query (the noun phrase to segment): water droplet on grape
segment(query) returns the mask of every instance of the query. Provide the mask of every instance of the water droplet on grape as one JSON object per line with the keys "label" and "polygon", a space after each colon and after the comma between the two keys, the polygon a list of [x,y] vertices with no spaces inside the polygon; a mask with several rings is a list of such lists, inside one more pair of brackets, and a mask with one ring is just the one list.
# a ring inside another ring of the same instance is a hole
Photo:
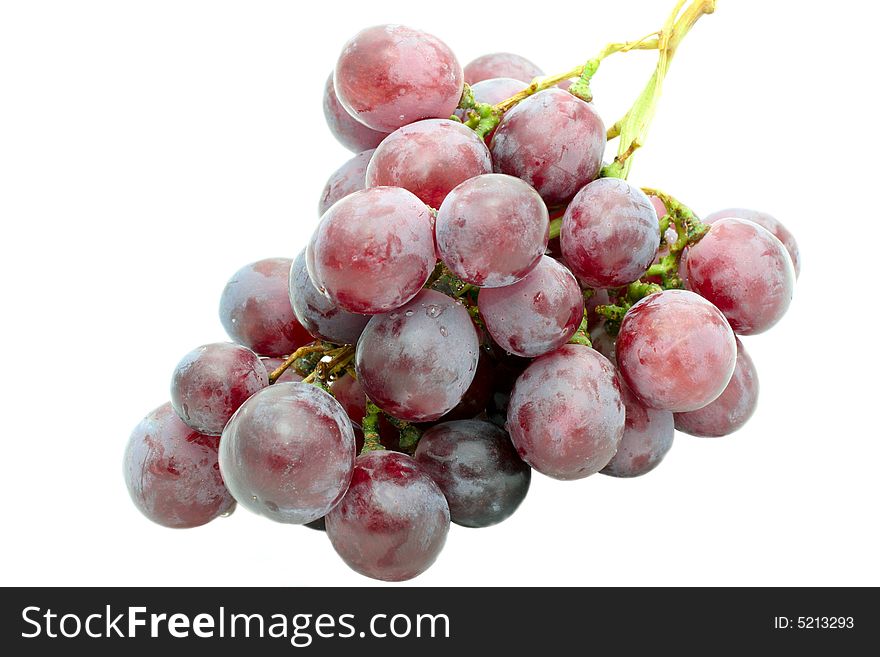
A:
{"label": "water droplet on grape", "polygon": [[443,310],[441,307],[433,304],[426,306],[426,315],[431,318],[437,318],[442,314]]}
{"label": "water droplet on grape", "polygon": [[441,326],[440,328],[440,332],[443,337],[448,337],[448,330],[444,327]]}
{"label": "water droplet on grape", "polygon": [[407,310],[405,314],[408,318],[409,317],[413,316],[414,312],[411,310]]}

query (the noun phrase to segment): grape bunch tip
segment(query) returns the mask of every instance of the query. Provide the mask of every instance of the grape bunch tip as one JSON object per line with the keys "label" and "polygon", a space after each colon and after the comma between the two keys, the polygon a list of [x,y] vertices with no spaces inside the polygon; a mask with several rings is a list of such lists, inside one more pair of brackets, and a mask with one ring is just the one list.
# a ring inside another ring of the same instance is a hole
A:
{"label": "grape bunch tip", "polygon": [[[131,433],[124,458],[125,481],[132,500],[145,517],[167,527],[192,528],[230,514],[237,504],[270,520],[323,530],[342,560],[361,575],[387,581],[411,580],[429,568],[443,549],[451,523],[475,529],[510,518],[527,495],[533,470],[557,480],[576,480],[599,473],[624,479],[654,471],[672,447],[675,431],[699,437],[726,437],[743,426],[755,413],[758,397],[757,370],[739,337],[765,332],[781,320],[791,302],[802,262],[794,236],[780,221],[763,212],[732,207],[700,218],[678,198],[626,180],[646,134],[671,58],[699,17],[714,12],[715,0],[680,2],[658,32],[633,41],[612,42],[570,70],[552,76],[515,53],[490,53],[462,66],[449,46],[432,34],[398,24],[365,28],[346,43],[324,86],[323,107],[330,133],[355,155],[332,174],[319,198],[319,220],[309,242],[289,258],[270,258],[246,265],[233,274],[220,295],[220,320],[232,342],[202,345],[184,355],[171,374],[170,401],[150,412]],[[657,69],[624,118],[606,123],[591,102],[590,82],[604,58],[637,49],[657,51]],[[612,161],[603,160],[613,140],[619,140]]]}

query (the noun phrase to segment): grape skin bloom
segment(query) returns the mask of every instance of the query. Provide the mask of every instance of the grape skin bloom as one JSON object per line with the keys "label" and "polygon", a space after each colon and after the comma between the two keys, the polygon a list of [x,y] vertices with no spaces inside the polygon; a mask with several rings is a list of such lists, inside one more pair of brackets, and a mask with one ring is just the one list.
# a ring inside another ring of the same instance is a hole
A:
{"label": "grape skin bloom", "polygon": [[311,342],[311,337],[296,319],[288,294],[288,277],[292,261],[286,258],[268,258],[247,265],[235,273],[227,283],[222,293],[219,310],[220,319],[228,335],[236,342],[263,356],[277,357],[289,354],[301,346]]}
{"label": "grape skin bloom", "polygon": [[201,433],[209,435],[220,435],[229,418],[250,396],[268,385],[268,374],[257,354],[245,347],[228,343],[213,343],[198,347],[183,357],[174,370],[171,386],[171,402],[179,417],[190,427]]}
{"label": "grape skin bloom", "polygon": [[677,413],[701,408],[718,398],[730,381],[736,363],[736,344],[734,334],[723,314],[710,302],[691,292],[683,290],[668,290],[645,297],[630,308],[622,321],[616,343],[616,355],[621,374],[626,384],[648,407]]}
{"label": "grape skin bloom", "polygon": [[322,216],[335,202],[355,192],[366,188],[366,170],[375,148],[361,152],[350,159],[332,174],[325,184],[318,207],[318,216]]}
{"label": "grape skin bloom", "polygon": [[[384,313],[404,305],[422,289],[436,264],[435,242],[429,208],[408,190],[391,187],[377,187],[353,193],[334,204],[324,215],[309,246],[314,265],[308,268],[314,285],[343,310],[360,314]],[[306,252],[307,267],[310,255]]]}
{"label": "grape skin bloom", "polygon": [[602,474],[616,477],[627,478],[642,476],[657,467],[673,445],[675,429],[672,413],[646,407],[622,381],[620,386],[626,413],[625,430],[616,454],[606,466],[601,470]]}
{"label": "grape skin bloom", "polygon": [[438,250],[444,263],[463,281],[482,287],[501,287],[511,285],[523,279],[540,261],[546,249],[549,237],[549,215],[545,204],[535,190],[519,179],[501,174],[486,174],[465,181],[452,190],[440,207],[435,226]]}
{"label": "grape skin bloom", "polygon": [[164,526],[174,528],[190,528],[203,525],[231,509],[235,503],[223,482],[218,467],[218,437],[202,435],[184,424],[178,417],[169,403],[165,403],[146,416],[131,433],[124,456],[124,475],[127,488],[136,507],[150,520]]}
{"label": "grape skin bloom", "polygon": [[775,217],[765,212],[743,208],[729,208],[711,214],[704,219],[704,223],[711,224],[720,219],[727,218],[736,218],[751,221],[765,228],[781,241],[791,257],[797,278],[801,270],[801,260],[799,247],[793,234]]}
{"label": "grape skin bloom", "polygon": [[437,209],[452,189],[466,180],[482,174],[491,173],[493,168],[490,153],[485,143],[474,131],[460,123],[447,119],[431,119],[417,122],[403,127],[392,133],[379,145],[369,163],[366,174],[366,187],[390,186],[404,188],[415,194],[429,207]]}
{"label": "grape skin bloom", "polygon": [[346,148],[354,152],[359,152],[375,148],[387,136],[388,132],[377,131],[368,127],[349,114],[339,101],[334,88],[333,72],[331,72],[325,84],[323,102],[323,110],[326,121],[332,135]]}
{"label": "grape skin bloom", "polygon": [[290,303],[299,322],[314,339],[329,341],[335,344],[355,344],[371,316],[346,312],[317,290],[309,277],[305,260],[305,253],[301,252],[294,261],[290,270],[289,285]]}
{"label": "grape skin bloom", "polygon": [[460,303],[444,294],[431,290],[422,290],[412,301],[395,311],[372,318],[358,341],[355,362],[358,380],[368,397],[385,411],[402,420],[414,422],[424,422],[438,419],[457,405],[473,381],[479,357],[479,342],[477,333],[468,313]]}
{"label": "grape skin bloom", "polygon": [[421,436],[414,458],[442,490],[448,502],[452,522],[467,527],[487,527],[503,521],[517,509],[525,497],[530,484],[531,470],[518,456],[506,432],[489,422],[480,420],[463,420],[442,423],[430,428]]}
{"label": "grape skin bloom", "polygon": [[552,88],[530,96],[505,113],[495,132],[490,145],[495,171],[520,178],[536,189],[549,207],[565,204],[585,185],[593,181],[599,175],[606,143],[605,125],[593,106],[558,88]]}
{"label": "grape skin bloom", "polygon": [[460,64],[448,46],[437,38],[423,31],[400,25],[381,25],[362,30],[346,44],[337,62],[334,77],[335,91],[342,106],[359,121],[374,130],[390,133],[402,126],[425,118],[447,118],[452,115],[460,100],[463,88],[463,72]]}
{"label": "grape skin bloom", "polygon": [[357,458],[349,490],[343,499],[327,516],[325,521],[327,534],[335,550],[352,569],[365,576],[386,581],[402,581],[414,578],[433,564],[445,544],[450,524],[449,508],[446,499],[438,486],[411,457],[401,453],[383,450],[370,452]]}
{"label": "grape skin bloom", "polygon": [[[474,85],[492,78],[511,78],[523,83],[529,84],[534,78],[544,75],[543,71],[531,61],[515,53],[497,52],[481,56],[468,63],[464,68],[464,79],[467,84]],[[520,89],[524,88],[525,84],[520,84]]]}
{"label": "grape skin bloom", "polygon": [[512,441],[522,459],[542,474],[561,480],[573,480],[587,477],[603,469],[616,453],[625,429],[625,411],[614,367],[606,358],[591,348],[580,345],[567,345],[535,360],[517,380],[509,403],[507,426]]}
{"label": "grape skin bloom", "polygon": [[255,395],[245,402],[229,422],[221,437],[219,463],[223,478],[233,496],[245,508],[279,522],[297,524],[304,524],[322,517],[339,502],[349,486],[355,459],[355,438],[352,426],[343,408],[332,396],[315,386],[303,383],[277,383]]}
{"label": "grape skin bloom", "polygon": [[695,411],[674,414],[675,429],[691,435],[701,437],[724,437],[742,428],[756,411],[759,394],[759,379],[753,361],[737,338],[737,358],[735,370],[729,384],[718,398],[706,406]]}
{"label": "grape skin bloom", "polygon": [[497,344],[510,353],[525,357],[535,357],[553,350],[565,344],[576,332],[583,318],[584,302],[582,291],[572,273],[564,266],[548,256],[542,256],[537,266],[522,280],[507,287],[481,289],[478,299],[478,306],[488,331]]}
{"label": "grape skin bloom", "polygon": [[689,248],[686,265],[688,288],[715,304],[726,317],[734,331],[740,335],[756,335],[773,327],[786,312],[793,298],[796,277],[790,257],[783,244],[767,230],[753,222],[727,217],[712,224],[707,234],[696,244]]}
{"label": "grape skin bloom", "polygon": [[574,198],[565,212],[561,230],[561,246],[564,260],[583,285],[595,288],[614,288],[623,286],[639,279],[648,269],[657,255],[660,242],[659,222],[655,209],[646,195],[639,189],[622,180],[614,178],[601,178],[585,186]]}

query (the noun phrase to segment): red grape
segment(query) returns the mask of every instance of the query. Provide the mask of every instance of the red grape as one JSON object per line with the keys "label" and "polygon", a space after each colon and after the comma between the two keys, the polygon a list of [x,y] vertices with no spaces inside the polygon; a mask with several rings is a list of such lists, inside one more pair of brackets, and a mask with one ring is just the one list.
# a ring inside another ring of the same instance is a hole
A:
{"label": "red grape", "polygon": [[647,196],[639,189],[622,180],[614,178],[602,178],[587,185],[575,196],[565,212],[561,232],[561,246],[564,259],[581,282],[588,287],[611,288],[624,286],[642,277],[657,255],[660,241],[659,225],[656,212]]}
{"label": "red grape", "polygon": [[431,119],[421,121],[402,127],[389,135],[376,150],[370,161],[366,174],[366,187],[390,186],[403,188],[412,192],[430,207],[437,209],[450,191],[460,183],[476,176],[492,172],[491,156],[485,143],[474,131],[460,123],[447,119]]}
{"label": "red grape", "polygon": [[238,503],[254,512],[280,522],[302,524],[313,521],[323,516],[339,502],[349,485],[355,458],[355,438],[351,424],[343,409],[332,396],[315,386],[303,383],[281,383],[264,389],[245,402],[228,423],[221,438],[219,460],[222,477]]}
{"label": "red grape", "polygon": [[468,527],[485,527],[499,523],[508,517],[517,509],[527,493],[531,477],[531,469],[518,456],[507,434],[492,423],[479,420],[463,420],[442,423],[430,428],[422,435],[415,453],[415,459],[423,469],[438,485],[447,499],[452,522]]}
{"label": "red grape", "polygon": [[[524,57],[513,53],[499,52],[481,56],[472,61],[464,67],[464,79],[468,84],[473,85],[492,78],[512,78],[523,83],[529,83],[536,77],[544,75],[543,71],[536,65]],[[512,95],[511,94],[498,100],[503,100]],[[519,90],[526,86],[521,84]]]}
{"label": "red grape", "polygon": [[333,72],[327,78],[324,91],[323,104],[324,115],[331,133],[344,147],[352,151],[357,152],[375,148],[389,132],[377,131],[366,126],[355,118],[339,103],[334,87]]}
{"label": "red grape", "polygon": [[701,409],[684,413],[676,413],[674,417],[675,428],[685,433],[702,437],[720,437],[728,435],[740,429],[752,416],[757,406],[759,391],[759,382],[757,372],[751,359],[737,338],[737,357],[735,370],[729,384],[717,399]]}
{"label": "red grape", "polygon": [[567,203],[580,189],[598,176],[606,143],[606,136],[604,124],[593,106],[560,89],[548,89],[529,97],[507,112],[495,132],[490,147],[496,172],[509,174],[522,179],[534,187],[550,207]]}
{"label": "red grape", "polygon": [[490,356],[485,349],[481,350],[473,380],[460,401],[455,407],[440,418],[442,422],[471,419],[481,414],[488,406],[492,392],[492,384],[494,369],[494,364]]}
{"label": "red grape", "polygon": [[[294,383],[302,381],[304,377],[298,374],[296,370],[293,366],[289,366],[284,372],[276,381],[276,383]],[[267,371],[269,375],[284,363],[286,359],[280,358],[268,358],[266,359],[262,359],[262,362]]]}
{"label": "red grape", "polygon": [[657,466],[672,447],[675,429],[672,412],[646,408],[625,384],[621,383],[621,391],[626,413],[625,430],[616,454],[601,472],[614,477],[636,477],[648,473]]}
{"label": "red grape", "polygon": [[365,189],[366,185],[365,180],[367,167],[375,149],[371,149],[360,153],[351,158],[331,175],[325,186],[319,204],[318,213],[321,217],[336,201],[352,193]]}
{"label": "red grape", "polygon": [[478,103],[483,103],[494,105],[513,96],[524,89],[529,81],[524,81],[511,77],[500,76],[482,80],[471,85],[471,89],[474,99]]}
{"label": "red grape", "polygon": [[286,258],[270,258],[249,264],[235,273],[225,286],[221,297],[219,313],[221,321],[228,335],[236,342],[261,355],[276,357],[290,354],[299,347],[312,341],[312,337],[300,324],[294,314],[288,293],[288,279],[292,261]]}
{"label": "red grape", "polygon": [[336,64],[334,79],[336,94],[343,107],[359,121],[373,129],[384,132],[391,132],[404,125],[424,118],[448,118],[460,103],[463,86],[463,74],[461,66],[450,48],[437,38],[422,31],[399,25],[381,25],[362,30],[346,44]]}
{"label": "red grape", "polygon": [[449,530],[450,517],[448,504],[438,486],[410,456],[391,451],[375,451],[358,457],[349,489],[339,504],[326,516],[326,530],[334,549],[351,568],[362,575],[386,581],[401,581],[413,578],[425,571],[436,559],[444,544]]}
{"label": "red grape", "polygon": [[764,212],[742,208],[729,208],[711,214],[704,219],[705,223],[711,224],[720,219],[727,218],[736,218],[751,221],[765,228],[781,241],[790,255],[795,270],[796,278],[800,274],[801,262],[798,244],[794,236],[781,222],[771,215]]}
{"label": "red grape", "polygon": [[691,292],[682,290],[668,290],[645,297],[629,309],[621,324],[616,344],[616,355],[621,374],[627,385],[648,407],[675,412],[692,411],[707,405],[721,394],[731,379],[736,359],[736,344],[734,335],[724,315],[708,301]]}
{"label": "red grape", "polygon": [[372,318],[358,341],[356,356],[356,368],[359,382],[368,396],[381,408],[401,420],[419,422],[436,420],[456,406],[473,380],[479,356],[479,343],[477,333],[467,311],[455,300],[434,290],[423,290],[410,302],[395,311]]}
{"label": "red grape", "polygon": [[355,377],[346,375],[334,380],[331,384],[330,388],[332,394],[343,408],[354,426],[360,427],[366,414],[366,396],[359,382]]}
{"label": "red grape", "polygon": [[305,255],[302,251],[294,261],[290,270],[289,293],[294,312],[300,323],[313,338],[337,344],[355,344],[358,338],[369,320],[369,316],[345,311],[317,290],[311,280],[306,267]]}
{"label": "red grape", "polygon": [[624,432],[625,412],[614,367],[606,358],[591,348],[579,345],[566,345],[555,351],[536,359],[517,380],[509,403],[507,426],[512,440],[521,458],[542,474],[561,480],[581,479],[600,471],[615,454]]}
{"label": "red grape", "polygon": [[203,525],[231,509],[234,503],[221,478],[217,463],[218,437],[201,435],[183,423],[178,417],[169,403],[165,403],[146,416],[131,433],[124,457],[124,475],[128,490],[135,505],[147,518],[161,525],[174,528],[189,528]]}
{"label": "red grape", "polygon": [[790,256],[781,242],[767,230],[753,222],[732,218],[714,221],[705,237],[689,248],[686,266],[689,289],[712,302],[722,311],[735,332],[741,335],[753,335],[766,331],[777,323],[787,311],[794,294],[795,275]]}
{"label": "red grape", "polygon": [[219,435],[234,412],[252,395],[268,385],[268,376],[265,368],[256,354],[245,347],[228,343],[213,343],[196,348],[183,357],[174,370],[171,386],[171,402],[176,412],[187,425],[201,433],[211,435]]}
{"label": "red grape", "polygon": [[510,285],[524,278],[537,265],[546,249],[549,237],[549,216],[546,206],[538,193],[526,183],[514,177],[500,174],[486,174],[465,181],[452,190],[440,207],[436,222],[437,245],[442,259],[453,272],[465,282],[484,287],[500,287]]}
{"label": "red grape", "polygon": [[566,343],[574,335],[583,318],[584,304],[582,292],[575,278],[567,268],[548,256],[542,256],[537,266],[522,280],[507,287],[481,289],[478,300],[479,309],[489,333],[498,345],[513,354],[526,357],[534,357],[551,351]]}
{"label": "red grape", "polygon": [[410,192],[401,188],[379,187],[356,192],[338,201],[325,213],[309,246],[313,259],[309,272],[316,287],[343,309],[353,313],[372,314],[387,312],[405,304],[419,292],[435,267],[436,255],[432,224],[429,208]]}

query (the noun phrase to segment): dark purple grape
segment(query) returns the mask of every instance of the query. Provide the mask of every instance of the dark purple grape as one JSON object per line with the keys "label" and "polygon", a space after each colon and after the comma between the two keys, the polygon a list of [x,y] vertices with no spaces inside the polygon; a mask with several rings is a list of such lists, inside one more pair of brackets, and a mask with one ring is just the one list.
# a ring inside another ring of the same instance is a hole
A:
{"label": "dark purple grape", "polygon": [[660,236],[657,214],[647,196],[639,189],[622,180],[614,178],[602,178],[587,185],[575,196],[565,212],[561,232],[561,246],[564,260],[581,283],[587,287],[606,288],[621,287],[639,279],[653,262],[658,252]]}
{"label": "dark purple grape", "polygon": [[457,276],[466,282],[483,287],[503,287],[520,281],[538,264],[547,246],[549,235],[549,217],[547,209],[540,196],[533,188],[517,178],[500,174],[486,174],[465,181],[450,192],[440,207],[435,226],[438,250],[443,261]]}
{"label": "dark purple grape", "polygon": [[796,277],[800,275],[801,265],[801,259],[798,244],[793,234],[778,220],[768,213],[744,208],[729,208],[711,214],[704,219],[704,223],[711,224],[720,219],[727,218],[736,218],[751,221],[761,226],[770,232],[782,242],[791,257],[795,271]]}
{"label": "dark purple grape", "polygon": [[493,371],[491,382],[491,396],[486,410],[489,421],[502,428],[506,427],[508,409],[511,394],[516,381],[532,361],[527,359],[509,355],[502,358]]}
{"label": "dark purple grape", "polygon": [[503,521],[517,509],[527,493],[531,477],[531,469],[519,458],[506,432],[489,422],[478,420],[463,420],[439,424],[429,429],[422,435],[415,453],[415,460],[439,486],[448,502],[452,522],[468,527],[487,527]]}
{"label": "dark purple grape", "polygon": [[337,344],[355,344],[371,316],[347,312],[339,307],[316,289],[309,276],[306,265],[305,253],[301,252],[294,261],[290,271],[289,288],[290,303],[299,322],[313,338]]}
{"label": "dark purple grape", "polygon": [[325,517],[322,517],[310,522],[304,524],[305,527],[319,531],[326,532],[326,524]]}
{"label": "dark purple grape", "polygon": [[473,380],[479,356],[479,343],[477,333],[467,311],[455,300],[434,290],[423,290],[411,301],[399,309],[371,319],[358,342],[355,361],[359,382],[368,396],[381,408],[401,420],[419,422],[436,420],[456,406]]}
{"label": "dark purple grape", "polygon": [[127,488],[135,505],[150,520],[166,527],[185,528],[200,526],[229,511],[235,503],[222,481],[217,463],[218,437],[199,434],[180,420],[169,403],[165,403],[146,416],[131,433],[124,457],[124,474]]}
{"label": "dark purple grape", "polygon": [[[536,65],[524,57],[513,53],[499,52],[481,56],[472,61],[464,67],[464,79],[468,84],[473,85],[492,78],[512,78],[522,83],[529,83],[536,77],[544,75],[543,71]],[[498,100],[503,100],[514,94],[510,94]],[[526,85],[520,84],[519,91]]]}
{"label": "dark purple grape", "polygon": [[336,201],[355,192],[366,188],[365,180],[367,167],[375,149],[371,149],[355,155],[332,174],[325,185],[318,207],[318,213],[321,217]]}
{"label": "dark purple grape", "polygon": [[436,265],[436,255],[432,221],[428,207],[409,191],[400,188],[378,187],[353,193],[337,202],[325,213],[307,250],[306,262],[313,284],[341,308],[352,313],[375,314],[389,311],[404,305],[420,291]]}
{"label": "dark purple grape", "polygon": [[265,368],[257,355],[248,348],[228,343],[212,343],[198,348],[188,353],[177,365],[172,376],[171,391],[171,402],[176,412],[187,425],[201,433],[211,435],[219,435],[234,412],[252,395],[268,385],[268,376]]}
{"label": "dark purple grape", "polygon": [[731,379],[736,359],[736,344],[734,334],[722,313],[709,302],[692,292],[681,290],[668,290],[645,297],[630,308],[621,324],[616,344],[617,361],[623,380],[647,407],[675,412],[695,410],[708,404],[721,394]]}
{"label": "dark purple grape", "polygon": [[491,156],[485,143],[474,131],[460,123],[447,119],[428,119],[404,126],[389,135],[376,150],[370,161],[366,174],[366,187],[390,186],[407,189],[432,208],[438,208],[451,190],[461,183],[473,177],[492,172]]}
{"label": "dark purple grape", "polygon": [[349,489],[341,502],[326,516],[326,530],[334,549],[351,568],[362,575],[386,581],[401,581],[411,579],[422,573],[435,561],[445,542],[450,522],[449,508],[445,498],[437,485],[410,456],[391,451],[375,451],[358,457]]}
{"label": "dark purple grape", "polygon": [[244,403],[229,422],[221,437],[219,463],[223,478],[238,503],[252,511],[279,522],[302,524],[321,518],[340,501],[349,485],[355,458],[355,439],[351,423],[340,404],[330,395],[317,387],[303,383],[283,383],[274,385],[260,392]]}
{"label": "dark purple grape", "polygon": [[451,410],[439,419],[444,422],[473,419],[487,409],[492,393],[492,381],[495,366],[491,357],[485,349],[481,349],[476,370],[473,380],[459,403]]}
{"label": "dark purple grape", "polygon": [[598,176],[606,143],[605,127],[593,106],[560,89],[548,89],[529,97],[507,112],[495,132],[490,147],[496,172],[508,174],[522,179],[536,189],[549,206],[565,204],[585,185],[591,182]]}
{"label": "dark purple grape", "polygon": [[375,148],[388,133],[374,130],[368,127],[353,117],[340,103],[336,95],[332,72],[327,78],[324,90],[323,105],[324,115],[331,133],[345,148],[355,152],[363,151]]}
{"label": "dark purple grape", "polygon": [[614,367],[606,358],[591,348],[579,345],[567,345],[535,360],[517,380],[509,403],[507,426],[512,441],[522,459],[542,474],[561,480],[580,479],[596,473],[606,466],[616,452],[624,432],[625,412]]}
{"label": "dark purple grape", "polygon": [[481,289],[478,300],[479,309],[489,333],[499,346],[511,353],[526,357],[534,357],[551,351],[566,343],[574,335],[583,318],[584,302],[581,290],[576,280],[569,270],[548,256],[542,256],[537,266],[522,280],[508,287]]}
{"label": "dark purple grape", "polygon": [[449,118],[460,102],[463,86],[463,71],[456,57],[446,44],[428,33],[400,25],[380,25],[362,30],[346,44],[337,62],[334,77],[335,91],[342,106],[362,123],[377,131],[391,132],[404,125],[426,118]]}
{"label": "dark purple grape", "polygon": [[261,355],[275,357],[290,354],[299,347],[311,342],[312,338],[295,318],[288,294],[288,278],[292,261],[286,258],[270,258],[249,264],[237,271],[227,283],[221,297],[219,313],[221,321],[228,335],[236,342]]}
{"label": "dark purple grape", "polygon": [[791,259],[783,244],[767,230],[753,222],[732,218],[715,220],[705,236],[696,244],[689,247],[686,265],[688,288],[713,303],[726,317],[734,331],[741,335],[752,335],[764,332],[776,324],[786,312],[792,300],[796,278]]}
{"label": "dark purple grape", "polygon": [[674,414],[675,429],[691,435],[703,437],[722,437],[733,433],[742,427],[751,417],[756,409],[759,395],[759,381],[756,368],[741,342],[737,339],[737,357],[735,370],[729,384],[718,398],[703,408],[694,411]]}
{"label": "dark purple grape", "polygon": [[628,478],[644,475],[657,467],[672,446],[675,430],[672,413],[648,408],[629,390],[625,383],[621,383],[621,394],[626,413],[625,430],[616,454],[601,471],[605,475]]}

